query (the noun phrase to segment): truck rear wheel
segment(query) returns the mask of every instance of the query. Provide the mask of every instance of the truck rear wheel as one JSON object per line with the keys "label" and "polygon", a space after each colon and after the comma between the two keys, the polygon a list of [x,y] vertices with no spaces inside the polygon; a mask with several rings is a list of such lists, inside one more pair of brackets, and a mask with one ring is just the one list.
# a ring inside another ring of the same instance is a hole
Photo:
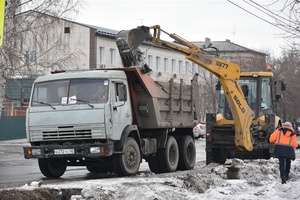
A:
{"label": "truck rear wheel", "polygon": [[40,170],[44,176],[51,178],[58,178],[64,174],[66,170],[67,166],[66,164],[66,160],[62,159],[52,158],[45,159],[47,158],[42,158],[38,159],[38,162]]}
{"label": "truck rear wheel", "polygon": [[172,136],[170,136],[167,141],[166,146],[164,149],[158,151],[158,161],[160,164],[159,168],[160,166],[162,172],[173,172],[177,170],[179,159],[179,152],[178,145],[176,139]]}
{"label": "truck rear wheel", "polygon": [[179,149],[179,158],[178,169],[181,170],[189,170],[194,168],[196,156],[196,152],[195,143],[192,137],[188,135],[186,136],[180,137],[178,141]]}
{"label": "truck rear wheel", "polygon": [[122,154],[118,154],[114,155],[114,169],[115,173],[121,176],[135,175],[138,171],[140,166],[141,157],[141,153],[138,145],[134,138],[128,137],[124,145],[124,153]]}

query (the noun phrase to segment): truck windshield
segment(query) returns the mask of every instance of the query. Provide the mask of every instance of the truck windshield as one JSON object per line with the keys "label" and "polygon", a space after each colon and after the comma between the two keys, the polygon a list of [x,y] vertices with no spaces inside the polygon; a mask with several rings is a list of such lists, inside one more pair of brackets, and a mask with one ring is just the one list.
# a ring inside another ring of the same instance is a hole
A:
{"label": "truck windshield", "polygon": [[90,105],[90,103],[103,103],[107,102],[108,98],[108,87],[109,83],[108,79],[72,79],[70,80],[63,80],[47,82],[37,83],[35,84],[32,99],[32,106],[44,106],[46,105],[51,106],[55,105],[76,104],[86,104]]}

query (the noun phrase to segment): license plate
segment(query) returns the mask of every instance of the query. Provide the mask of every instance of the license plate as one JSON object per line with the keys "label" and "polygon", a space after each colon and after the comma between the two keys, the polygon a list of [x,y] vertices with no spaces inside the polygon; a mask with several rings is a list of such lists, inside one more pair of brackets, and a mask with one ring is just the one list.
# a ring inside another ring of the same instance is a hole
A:
{"label": "license plate", "polygon": [[74,154],[75,153],[74,149],[55,149],[54,152],[54,154],[58,155],[65,154]]}

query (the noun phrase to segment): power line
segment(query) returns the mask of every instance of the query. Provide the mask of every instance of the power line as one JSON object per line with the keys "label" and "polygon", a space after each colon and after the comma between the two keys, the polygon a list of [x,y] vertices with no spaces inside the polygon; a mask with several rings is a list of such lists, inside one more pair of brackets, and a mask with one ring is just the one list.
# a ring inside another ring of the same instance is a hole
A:
{"label": "power line", "polygon": [[[230,0],[226,0],[229,2],[239,8],[248,13],[265,22],[279,29],[280,29],[286,33],[299,37],[300,37],[300,35],[296,34],[295,31],[297,32],[297,30],[295,30],[290,25],[286,25],[291,28],[286,28],[286,27],[284,28],[277,24],[271,22],[255,14],[254,13],[247,10],[241,6],[235,3]],[[269,16],[274,18],[278,20],[278,21],[282,21],[273,16],[270,16],[270,14],[268,14],[264,11],[262,11],[262,10],[258,8],[253,5],[252,5],[244,0],[246,3],[252,6],[258,10],[264,13],[265,14],[269,15]],[[270,12],[269,10],[266,11]],[[282,23],[286,24],[285,22]]]}

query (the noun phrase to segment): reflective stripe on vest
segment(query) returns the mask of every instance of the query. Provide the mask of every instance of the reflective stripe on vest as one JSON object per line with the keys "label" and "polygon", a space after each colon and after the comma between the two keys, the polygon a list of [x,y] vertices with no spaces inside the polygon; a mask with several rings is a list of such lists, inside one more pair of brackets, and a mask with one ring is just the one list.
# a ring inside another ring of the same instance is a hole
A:
{"label": "reflective stripe on vest", "polygon": [[280,143],[280,142],[282,131],[280,130],[278,139],[277,143],[282,145],[286,145],[289,146],[287,145],[292,146],[291,144],[292,142],[292,136],[290,136],[289,144],[284,144]]}

